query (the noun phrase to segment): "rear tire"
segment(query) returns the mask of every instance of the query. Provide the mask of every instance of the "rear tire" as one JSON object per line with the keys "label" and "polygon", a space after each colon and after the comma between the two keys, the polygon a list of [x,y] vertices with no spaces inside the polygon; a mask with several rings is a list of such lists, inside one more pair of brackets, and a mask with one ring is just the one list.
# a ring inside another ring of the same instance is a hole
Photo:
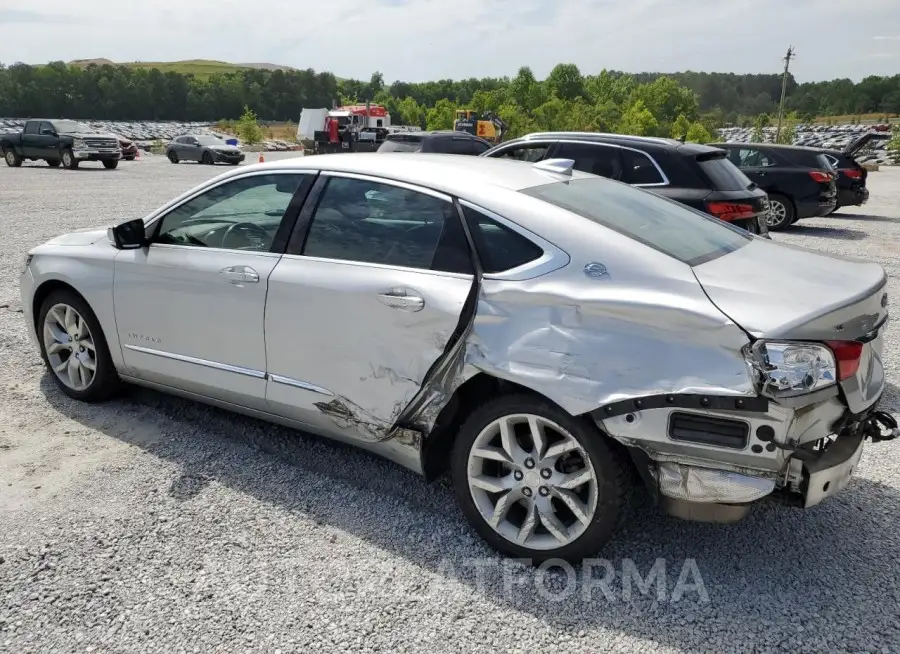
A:
{"label": "rear tire", "polygon": [[794,206],[790,199],[780,194],[769,194],[770,213],[767,219],[769,231],[780,231],[785,229],[797,220],[796,213]]}
{"label": "rear tire", "polygon": [[47,162],[48,166],[53,167],[55,168],[60,166],[60,161],[58,160],[47,160]]}
{"label": "rear tire", "polygon": [[119,161],[117,160],[104,160],[102,161],[104,168],[109,169],[116,169],[118,165]]}
{"label": "rear tire", "polygon": [[114,367],[106,340],[99,322],[91,308],[81,296],[69,289],[53,291],[43,302],[37,316],[36,330],[42,358],[58,388],[69,397],[86,402],[98,402],[108,399],[120,391],[123,385]]}
{"label": "rear tire", "polygon": [[74,170],[78,168],[80,163],[74,156],[71,150],[64,150],[61,155],[61,159],[63,167],[67,169]]}
{"label": "rear tire", "polygon": [[8,167],[21,167],[23,159],[13,150],[6,150],[4,153],[4,159]]}
{"label": "rear tire", "polygon": [[206,165],[212,165],[214,162],[211,154],[208,151],[203,153],[202,157],[201,162],[202,163]]}
{"label": "rear tire", "polygon": [[451,463],[451,472],[457,500],[474,530],[495,549],[508,556],[527,559],[535,564],[555,558],[577,562],[598,552],[611,537],[625,508],[629,485],[628,468],[619,453],[592,424],[582,418],[574,418],[548,401],[531,395],[503,395],[478,407],[465,421],[454,444]]}

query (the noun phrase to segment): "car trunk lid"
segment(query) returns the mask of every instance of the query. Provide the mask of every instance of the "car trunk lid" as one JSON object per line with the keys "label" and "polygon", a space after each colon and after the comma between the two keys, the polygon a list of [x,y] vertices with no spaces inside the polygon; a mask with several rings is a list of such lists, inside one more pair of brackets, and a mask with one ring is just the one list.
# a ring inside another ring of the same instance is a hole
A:
{"label": "car trunk lid", "polygon": [[886,274],[881,266],[872,262],[844,257],[827,256],[808,249],[780,244],[764,239],[755,239],[746,246],[729,254],[694,267],[694,274],[709,298],[721,311],[753,337],[771,339],[821,341],[858,341],[864,343],[859,368],[855,375],[841,383],[849,408],[856,413],[870,406],[880,395],[884,385],[884,373],[881,357],[884,327],[887,320]]}

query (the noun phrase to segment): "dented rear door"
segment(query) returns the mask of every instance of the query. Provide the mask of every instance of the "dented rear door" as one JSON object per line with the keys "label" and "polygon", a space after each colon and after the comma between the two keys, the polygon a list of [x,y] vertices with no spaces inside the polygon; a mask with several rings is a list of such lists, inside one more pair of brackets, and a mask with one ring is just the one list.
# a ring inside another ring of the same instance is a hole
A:
{"label": "dented rear door", "polygon": [[[274,412],[310,426],[315,431],[347,442],[384,440],[404,409],[420,390],[431,368],[442,357],[458,323],[474,281],[464,233],[450,198],[427,190],[370,180],[359,176],[323,175],[310,200],[318,205],[312,214],[303,246],[290,249],[270,276],[265,321],[267,358],[267,401]],[[462,238],[462,250],[453,246]]]}

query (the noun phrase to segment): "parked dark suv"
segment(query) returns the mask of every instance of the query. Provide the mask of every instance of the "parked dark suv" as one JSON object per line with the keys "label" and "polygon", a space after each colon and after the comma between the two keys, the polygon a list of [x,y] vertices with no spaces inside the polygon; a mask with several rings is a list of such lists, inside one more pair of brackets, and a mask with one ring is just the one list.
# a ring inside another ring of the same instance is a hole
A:
{"label": "parked dark suv", "polygon": [[427,132],[404,132],[387,134],[384,141],[376,151],[380,153],[391,152],[412,152],[478,155],[491,148],[491,143],[484,139],[464,132],[452,131],[431,131]]}
{"label": "parked dark suv", "polygon": [[719,218],[757,234],[765,234],[768,205],[766,194],[727,160],[726,153],[720,149],[670,139],[594,133],[555,133],[536,133],[498,145],[482,155],[488,157],[506,157],[531,162],[554,158],[574,160],[576,169],[627,183],[648,190]]}
{"label": "parked dark suv", "polygon": [[715,145],[728,151],[730,160],[748,177],[768,193],[771,209],[769,217],[769,230],[776,231],[784,229],[800,219],[827,215],[835,210],[837,193],[836,174],[825,154],[819,149],[797,146],[751,143],[729,143]]}
{"label": "parked dark suv", "polygon": [[869,192],[866,186],[868,172],[855,158],[863,155],[871,142],[891,139],[891,134],[877,131],[870,131],[856,139],[841,150],[827,149],[820,149],[837,173],[837,178],[836,182],[838,194],[835,210],[849,206],[858,206],[866,203],[869,198]]}

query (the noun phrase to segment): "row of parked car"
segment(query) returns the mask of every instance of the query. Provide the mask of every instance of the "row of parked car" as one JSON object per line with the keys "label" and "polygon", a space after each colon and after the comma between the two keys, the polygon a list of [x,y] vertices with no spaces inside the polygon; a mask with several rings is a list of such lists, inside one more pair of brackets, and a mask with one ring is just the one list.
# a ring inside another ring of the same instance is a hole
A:
{"label": "row of parked car", "polygon": [[843,150],[757,143],[723,143],[699,145],[672,139],[613,134],[556,132],[534,133],[493,147],[484,139],[458,132],[422,132],[389,135],[378,152],[437,152],[508,158],[535,163],[550,159],[573,159],[575,169],[628,183],[654,192],[758,234],[786,229],[801,219],[828,215],[839,208],[864,204],[870,195],[866,187],[867,171],[853,156],[873,140],[881,137],[876,133],[858,138]]}

